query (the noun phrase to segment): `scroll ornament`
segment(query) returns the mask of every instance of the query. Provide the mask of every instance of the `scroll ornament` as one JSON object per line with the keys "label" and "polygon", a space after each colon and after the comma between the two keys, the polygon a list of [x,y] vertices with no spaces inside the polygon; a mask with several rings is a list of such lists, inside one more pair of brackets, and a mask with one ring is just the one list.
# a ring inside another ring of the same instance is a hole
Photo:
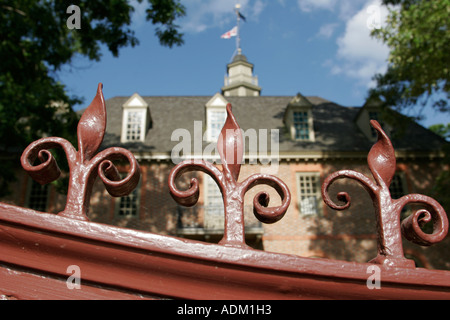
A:
{"label": "scroll ornament", "polygon": [[244,223],[244,197],[247,191],[257,185],[263,184],[273,187],[282,199],[281,205],[277,207],[268,207],[270,198],[268,192],[260,192],[253,198],[253,209],[255,216],[263,223],[273,223],[281,219],[289,207],[291,196],[288,188],[283,181],[274,176],[266,174],[255,174],[240,182],[238,181],[243,155],[243,142],[242,133],[232,112],[232,107],[230,103],[226,106],[227,116],[226,121],[218,139],[217,146],[222,165],[222,171],[211,163],[203,160],[185,160],[173,168],[169,176],[169,188],[171,195],[178,204],[190,207],[195,205],[199,198],[199,181],[195,178],[191,178],[189,190],[179,191],[174,181],[185,172],[200,171],[209,175],[218,185],[222,195],[225,211],[225,221],[223,238],[219,243],[226,246],[249,247],[245,244]]}
{"label": "scroll ornament", "polygon": [[[368,165],[375,181],[360,173],[350,170],[337,171],[326,178],[322,186],[322,194],[324,202],[330,207],[336,210],[348,209],[352,201],[347,192],[339,192],[336,197],[345,204],[339,205],[331,200],[328,192],[331,184],[338,179],[349,178],[357,181],[365,188],[371,197],[377,218],[377,230],[378,236],[377,240],[378,254],[371,262],[390,266],[414,268],[414,261],[404,258],[401,234],[407,239],[419,245],[428,246],[442,241],[447,236],[449,225],[447,215],[441,205],[435,199],[419,194],[410,194],[397,199],[392,199],[389,188],[396,170],[396,161],[394,149],[390,140],[377,121],[371,120],[371,125],[377,132],[378,138],[368,154]],[[425,209],[417,210],[402,221],[399,220],[403,208],[408,204],[421,204]],[[421,226],[431,221],[433,222],[433,232],[429,234],[422,231]]]}
{"label": "scroll ornament", "polygon": [[[34,180],[42,185],[47,184],[58,179],[61,173],[55,159],[49,149],[60,148],[64,150],[70,170],[69,185],[65,209],[57,215],[80,220],[88,220],[89,202],[95,178],[99,176],[109,193],[113,196],[118,197],[128,195],[138,184],[140,177],[140,168],[135,158],[131,152],[125,149],[117,147],[112,147],[95,154],[102,143],[106,128],[106,109],[102,89],[102,84],[100,83],[95,97],[80,119],[77,129],[78,152],[69,141],[58,137],[46,137],[33,142],[25,149],[21,157],[22,166]],[[121,179],[117,168],[112,161],[126,160],[129,164],[129,171],[127,176]],[[33,165],[38,158],[41,164]]]}

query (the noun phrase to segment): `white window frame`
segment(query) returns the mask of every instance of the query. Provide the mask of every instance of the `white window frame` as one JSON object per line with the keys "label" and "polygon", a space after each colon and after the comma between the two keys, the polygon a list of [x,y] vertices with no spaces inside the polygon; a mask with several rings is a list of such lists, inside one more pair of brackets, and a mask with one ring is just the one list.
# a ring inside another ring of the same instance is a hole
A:
{"label": "white window frame", "polygon": [[[149,107],[145,100],[136,93],[134,93],[123,106],[122,120],[121,143],[132,142],[144,142],[146,134],[150,121],[150,116]],[[132,113],[138,113],[140,116],[140,124],[139,122],[140,133],[138,137],[134,139],[129,139],[128,135],[129,115]]]}
{"label": "white window frame", "polygon": [[[219,187],[215,181],[208,174],[204,173],[203,182],[204,180],[204,189],[205,193],[204,200],[204,229],[213,229],[220,230],[224,229],[224,205],[222,195],[220,191]],[[212,195],[214,198],[213,202],[211,202]],[[211,209],[211,203],[215,207]]]}
{"label": "white window frame", "polygon": [[[291,136],[292,139],[296,141],[315,141],[314,124],[313,118],[312,111],[310,107],[291,107],[291,109],[289,112],[289,121],[288,125],[290,130]],[[301,138],[297,138],[296,134],[295,119],[295,113],[298,113],[296,112],[305,113],[307,114],[308,135],[308,139]]]}
{"label": "white window frame", "polygon": [[[122,142],[129,142],[144,141],[146,132],[146,110],[134,108],[128,108],[124,110],[123,115],[123,123],[124,123],[122,127]],[[140,114],[140,124],[139,122],[140,129],[140,133],[138,138],[136,139],[130,139],[128,136],[129,117],[130,113],[135,113]]]}
{"label": "white window frame", "polygon": [[[208,108],[207,111],[207,140],[211,142],[217,142],[219,136],[227,117],[226,109],[224,108]],[[223,117],[223,121],[221,121],[218,125],[217,131],[213,130],[212,126],[213,124],[213,114],[216,113],[220,113]]]}
{"label": "white window frame", "polygon": [[[219,136],[227,117],[226,108],[228,102],[221,93],[217,93],[205,104],[206,116],[206,140],[209,142],[217,142]],[[214,134],[211,125],[212,127],[212,114],[216,112],[220,112],[223,116],[223,124],[219,124],[220,130]]]}
{"label": "white window frame", "polygon": [[[141,190],[141,179],[136,187],[129,195],[121,197],[116,198],[115,209],[115,210],[114,214],[116,218],[125,219],[135,218],[139,218],[140,214],[140,210]],[[136,209],[135,213],[121,215],[120,212],[123,201],[127,201],[128,200],[132,201],[136,204]],[[120,174],[121,178],[122,178],[126,177],[126,173]],[[131,198],[133,197],[134,199]]]}
{"label": "white window frame", "polygon": [[[299,211],[302,216],[321,216],[323,208],[322,204],[320,176],[320,172],[296,172],[296,180],[298,200],[298,207]],[[308,188],[308,189],[315,188],[310,192],[304,193],[301,186],[302,180],[301,178],[308,179],[314,178],[316,185]],[[315,201],[314,205],[315,209],[314,211],[305,209],[305,205],[310,205],[309,203],[313,197]]]}

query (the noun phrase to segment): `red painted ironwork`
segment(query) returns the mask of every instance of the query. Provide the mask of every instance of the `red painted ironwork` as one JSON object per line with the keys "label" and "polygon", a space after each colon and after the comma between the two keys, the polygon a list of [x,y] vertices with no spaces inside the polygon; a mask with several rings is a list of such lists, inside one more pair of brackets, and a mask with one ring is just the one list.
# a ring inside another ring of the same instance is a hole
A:
{"label": "red painted ironwork", "polygon": [[[145,299],[166,298],[201,299],[450,299],[450,272],[415,268],[404,258],[399,238],[401,229],[406,237],[418,243],[427,245],[437,242],[445,236],[449,224],[440,205],[430,198],[418,195],[409,195],[397,200],[391,200],[388,188],[395,170],[395,159],[392,146],[377,122],[372,122],[380,137],[369,154],[369,165],[376,182],[361,174],[350,170],[339,171],[326,179],[323,186],[324,201],[334,209],[343,210],[351,204],[347,193],[339,193],[338,199],[344,201],[344,205],[335,205],[328,196],[328,188],[336,179],[351,178],[361,183],[371,195],[378,213],[379,255],[373,262],[359,263],[304,257],[254,250],[245,245],[243,215],[243,199],[245,192],[257,184],[266,184],[275,188],[282,199],[282,206],[268,209],[268,195],[264,192],[258,194],[253,201],[255,214],[262,222],[271,223],[283,218],[290,201],[290,192],[281,180],[272,176],[256,174],[238,183],[242,150],[242,137],[231,110],[231,106],[227,106],[227,122],[217,145],[222,161],[222,170],[209,163],[201,161],[184,161],[172,170],[169,180],[170,192],[178,203],[192,207],[197,201],[199,194],[199,182],[193,178],[189,190],[179,191],[175,186],[175,179],[185,172],[199,170],[211,175],[221,189],[225,206],[225,234],[220,244],[206,243],[101,224],[87,221],[88,203],[93,181],[98,174],[112,195],[122,195],[134,189],[139,177],[139,166],[130,152],[120,148],[110,148],[95,155],[104,135],[106,115],[100,84],[97,95],[81,119],[78,129],[78,152],[66,140],[58,138],[44,138],[31,144],[23,153],[22,164],[32,177],[41,183],[47,183],[59,177],[59,170],[48,148],[62,147],[66,153],[70,169],[70,187],[65,210],[57,215],[0,203],[0,299]],[[412,202],[425,204],[429,210],[420,210],[399,226],[399,212],[403,206]],[[81,287],[73,290],[67,284],[69,267],[75,265],[81,270]],[[130,163],[130,173],[121,181],[112,160],[125,159]],[[381,286],[375,289],[368,284],[375,263],[381,275]],[[424,234],[418,229],[420,222],[434,220],[435,230],[431,235]],[[33,165],[37,158],[42,164]]]}
{"label": "red painted ironwork", "polygon": [[[77,128],[79,152],[65,139],[54,137],[47,137],[36,141],[28,146],[23,153],[21,159],[22,166],[34,180],[42,184],[47,184],[57,179],[61,172],[53,156],[47,149],[60,147],[65,151],[70,171],[70,180],[65,209],[59,215],[82,220],[88,220],[88,214],[89,202],[94,181],[98,174],[111,196],[123,196],[129,194],[138,184],[140,177],[140,168],[132,153],[126,149],[114,147],[102,151],[96,155],[98,149],[102,143],[106,128],[106,112],[105,103],[102,91],[102,84],[99,84],[96,96],[81,118]],[[130,165],[130,173],[121,180],[117,169],[112,163],[116,160],[127,160]],[[40,160],[40,164],[33,166],[36,158]]]}
{"label": "red painted ironwork", "polygon": [[282,198],[282,204],[278,207],[267,207],[269,203],[269,195],[265,192],[258,193],[254,198],[253,203],[255,216],[263,223],[273,223],[281,219],[286,212],[290,204],[291,195],[285,183],[275,176],[264,174],[255,174],[249,177],[242,182],[238,182],[239,174],[243,156],[242,132],[232,112],[232,107],[229,103],[226,108],[227,112],[227,118],[218,139],[217,146],[221,161],[223,170],[219,169],[209,162],[202,160],[191,160],[183,161],[173,168],[169,176],[169,189],[172,196],[180,205],[192,206],[197,203],[199,196],[199,184],[196,178],[192,178],[189,190],[185,191],[179,191],[176,186],[175,181],[181,174],[196,170],[204,172],[211,176],[218,185],[223,197],[225,212],[225,218],[224,235],[219,244],[230,246],[246,247],[244,229],[244,196],[248,190],[257,185],[266,184],[274,188]]}
{"label": "red painted ironwork", "polygon": [[[378,139],[370,151],[368,157],[368,164],[376,183],[363,174],[350,170],[344,170],[336,172],[327,177],[322,186],[322,194],[324,202],[334,210],[343,210],[348,208],[351,202],[350,196],[345,192],[337,193],[338,200],[343,201],[344,205],[337,205],[331,199],[328,193],[328,189],[333,182],[339,179],[348,178],[356,180],[368,191],[372,199],[376,214],[378,237],[378,256],[371,262],[393,266],[415,268],[414,261],[404,258],[401,233],[409,240],[420,245],[428,246],[441,241],[445,238],[448,232],[449,225],[446,213],[440,204],[430,197],[418,194],[410,194],[397,199],[392,199],[390,194],[389,187],[396,170],[396,161],[394,149],[390,140],[377,121],[371,119],[371,124],[378,134]],[[428,209],[421,209],[412,214],[400,223],[400,215],[402,210],[406,205],[413,203],[425,205]],[[422,232],[420,226],[433,220],[433,232],[429,234]]]}

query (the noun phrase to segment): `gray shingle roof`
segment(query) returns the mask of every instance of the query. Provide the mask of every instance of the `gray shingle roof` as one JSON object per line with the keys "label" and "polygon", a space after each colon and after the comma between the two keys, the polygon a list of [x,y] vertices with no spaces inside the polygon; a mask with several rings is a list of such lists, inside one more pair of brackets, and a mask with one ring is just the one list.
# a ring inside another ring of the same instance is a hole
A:
{"label": "gray shingle roof", "polygon": [[[288,103],[292,100],[293,96],[261,96],[257,97],[225,97],[233,105],[233,111],[238,123],[243,130],[252,129],[280,129],[280,143],[279,147],[281,153],[298,153],[302,151],[360,151],[367,152],[373,144],[362,132],[358,127],[355,120],[361,107],[345,107],[318,97],[306,97],[313,105],[312,109],[314,121],[315,142],[293,141],[289,136],[283,122],[283,117]],[[212,96],[142,96],[149,105],[152,123],[146,134],[145,142],[121,144],[120,139],[122,124],[122,106],[130,97],[114,97],[106,101],[107,111],[107,128],[103,148],[111,146],[122,146],[134,152],[169,153],[179,141],[171,141],[172,132],[180,127],[193,132],[194,121],[202,121],[205,129],[206,115],[206,104]],[[445,141],[433,133],[413,122],[402,139],[393,141],[396,150],[430,151],[440,149]]]}

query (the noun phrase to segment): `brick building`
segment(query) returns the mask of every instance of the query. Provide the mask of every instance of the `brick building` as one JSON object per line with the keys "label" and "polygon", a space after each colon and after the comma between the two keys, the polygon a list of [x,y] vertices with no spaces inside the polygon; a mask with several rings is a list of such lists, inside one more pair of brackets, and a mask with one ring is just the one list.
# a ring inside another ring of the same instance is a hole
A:
{"label": "brick building", "polygon": [[[96,182],[91,200],[90,217],[92,221],[192,239],[214,242],[220,240],[223,232],[223,205],[219,189],[207,175],[199,172],[184,175],[180,182],[180,189],[187,188],[191,176],[197,177],[201,184],[200,198],[196,206],[188,209],[180,206],[170,197],[167,180],[176,158],[204,158],[214,162],[218,160],[214,147],[226,116],[225,106],[229,103],[245,137],[245,162],[241,169],[240,180],[267,169],[286,183],[292,195],[291,204],[284,218],[275,224],[262,224],[253,216],[251,203],[255,194],[262,190],[269,192],[273,207],[280,201],[276,192],[267,186],[258,186],[248,192],[245,199],[246,235],[248,244],[260,249],[311,257],[321,257],[360,262],[365,262],[376,256],[376,225],[370,195],[355,181],[343,180],[332,186],[331,194],[346,190],[352,197],[352,206],[348,210],[337,212],[327,207],[322,200],[319,188],[325,177],[338,170],[351,169],[372,177],[367,165],[367,155],[377,136],[369,124],[369,119],[381,120],[381,114],[376,106],[368,104],[362,107],[344,107],[320,97],[304,96],[300,93],[289,96],[263,96],[257,79],[253,74],[253,66],[244,55],[238,54],[227,67],[227,76],[221,91],[211,96],[141,96],[136,93],[127,97],[115,97],[106,101],[108,119],[106,133],[102,148],[121,146],[132,151],[140,164],[142,173],[139,185],[130,196],[119,198],[111,198],[100,181]],[[441,162],[444,140],[416,123],[411,123],[401,138],[392,140],[397,155],[397,172],[391,185],[392,198],[411,193],[428,194],[438,174],[446,169]],[[6,201],[40,210],[57,213],[64,208],[65,199],[50,186],[41,187],[22,173],[17,182],[16,193]],[[405,255],[414,259],[419,267],[450,269],[449,242],[448,236],[442,243],[426,248],[404,241]],[[384,124],[383,129],[390,135],[394,133],[394,129]],[[126,174],[125,164],[121,169]]]}

